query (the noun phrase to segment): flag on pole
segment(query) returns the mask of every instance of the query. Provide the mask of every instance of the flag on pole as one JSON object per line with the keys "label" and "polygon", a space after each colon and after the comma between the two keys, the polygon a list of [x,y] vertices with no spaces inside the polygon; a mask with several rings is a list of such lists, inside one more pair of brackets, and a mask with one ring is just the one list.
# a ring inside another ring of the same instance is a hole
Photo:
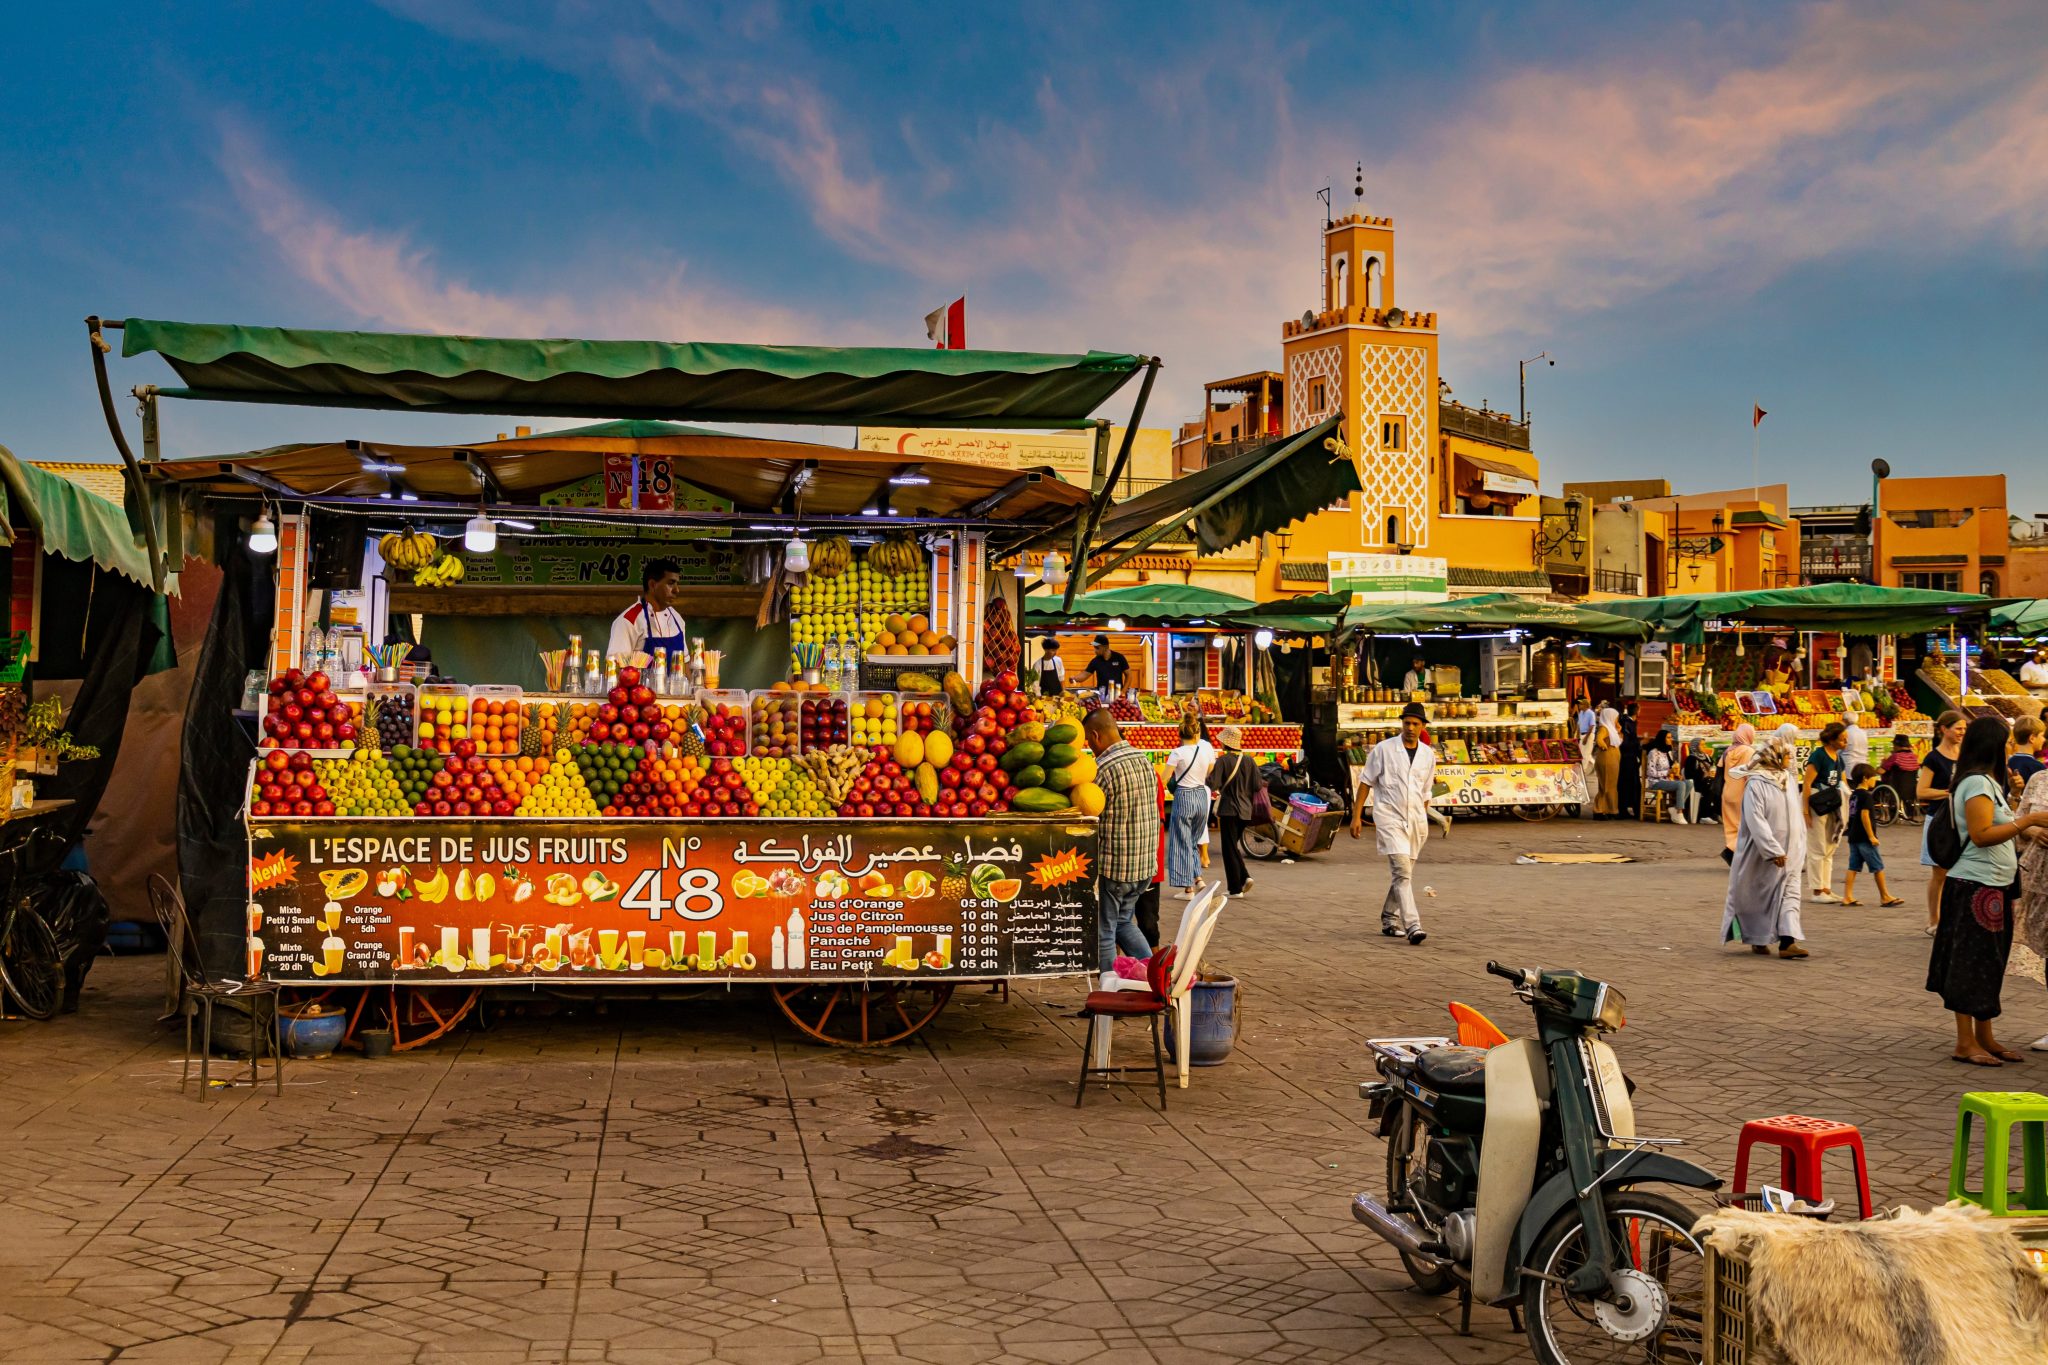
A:
{"label": "flag on pole", "polygon": [[1768,415],[1766,410],[1762,409],[1760,405],[1753,405],[1753,412],[1752,425],[1753,429],[1759,426],[1764,417]]}
{"label": "flag on pole", "polygon": [[924,316],[928,336],[934,343],[936,349],[966,349],[965,301],[964,296],[949,304]]}

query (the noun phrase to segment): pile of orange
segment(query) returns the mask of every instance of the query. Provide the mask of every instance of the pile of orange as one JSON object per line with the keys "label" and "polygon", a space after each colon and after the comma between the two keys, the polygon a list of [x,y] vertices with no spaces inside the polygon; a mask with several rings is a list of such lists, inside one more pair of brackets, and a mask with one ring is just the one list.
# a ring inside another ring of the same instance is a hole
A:
{"label": "pile of orange", "polygon": [[545,757],[518,756],[489,759],[485,766],[515,805],[524,801],[534,787],[550,771],[550,760]]}
{"label": "pile of orange", "polygon": [[569,744],[581,744],[585,742],[591,725],[596,717],[597,703],[585,702],[573,702],[569,708]]}
{"label": "pile of orange", "polygon": [[520,703],[514,699],[484,698],[472,701],[469,713],[469,737],[476,745],[477,752],[486,755],[517,755],[523,715]]}

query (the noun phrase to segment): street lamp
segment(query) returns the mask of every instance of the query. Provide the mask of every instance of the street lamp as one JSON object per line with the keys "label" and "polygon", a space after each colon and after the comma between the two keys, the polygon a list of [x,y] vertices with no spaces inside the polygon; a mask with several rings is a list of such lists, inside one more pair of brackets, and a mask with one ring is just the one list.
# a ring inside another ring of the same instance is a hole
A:
{"label": "street lamp", "polygon": [[1555,360],[1549,357],[1547,351],[1542,351],[1535,357],[1520,361],[1518,365],[1519,381],[1519,419],[1521,424],[1526,426],[1528,421],[1526,406],[1526,372],[1528,366],[1540,360],[1546,361],[1550,366],[1555,367]]}
{"label": "street lamp", "polygon": [[1870,510],[1870,554],[1868,577],[1871,585],[1877,585],[1881,577],[1878,550],[1881,481],[1892,472],[1887,461],[1882,458],[1874,458],[1870,464],[1873,477]]}

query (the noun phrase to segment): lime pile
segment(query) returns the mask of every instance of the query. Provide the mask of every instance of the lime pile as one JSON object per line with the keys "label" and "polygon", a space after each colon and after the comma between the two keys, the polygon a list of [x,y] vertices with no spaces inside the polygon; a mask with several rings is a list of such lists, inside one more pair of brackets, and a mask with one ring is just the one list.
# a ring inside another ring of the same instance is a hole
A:
{"label": "lime pile", "polygon": [[567,750],[559,750],[546,774],[541,777],[519,806],[517,814],[530,817],[580,817],[598,815],[599,807],[583,778],[577,763]]}
{"label": "lime pile", "polygon": [[781,780],[764,796],[756,793],[755,798],[764,815],[787,817],[822,817],[832,814],[832,807],[816,782],[807,772],[791,766],[781,774]]}
{"label": "lime pile", "polygon": [[576,761],[590,796],[600,808],[611,805],[620,790],[639,767],[644,755],[639,744],[606,742],[581,747],[577,752]]}
{"label": "lime pile", "polygon": [[409,811],[424,799],[429,799],[433,774],[444,767],[444,759],[440,753],[399,744],[389,754],[389,768],[396,776]]}
{"label": "lime pile", "polygon": [[370,748],[357,750],[349,759],[316,759],[313,767],[319,782],[328,792],[339,816],[375,816],[411,814],[412,803],[406,800],[399,780],[378,750]]}

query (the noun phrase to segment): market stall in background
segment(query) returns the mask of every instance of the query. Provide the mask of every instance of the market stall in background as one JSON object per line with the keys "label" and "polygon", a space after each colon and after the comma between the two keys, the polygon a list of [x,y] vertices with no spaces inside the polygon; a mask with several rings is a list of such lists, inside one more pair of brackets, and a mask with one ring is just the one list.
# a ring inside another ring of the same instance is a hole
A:
{"label": "market stall in background", "polygon": [[[631,422],[443,448],[343,441],[148,466],[185,515],[215,520],[230,552],[272,560],[268,600],[223,601],[210,639],[212,708],[187,731],[190,842],[214,853],[184,866],[205,933],[233,944],[233,973],[330,992],[424,1041],[460,1020],[482,986],[767,984],[791,1021],[828,1042],[887,1042],[923,1028],[959,982],[1092,970],[1095,767],[1075,725],[1039,711],[1015,674],[1018,580],[988,571],[990,555],[1083,513],[1098,494],[1052,476]],[[738,421],[967,420],[1076,424],[1141,366],[1140,358],[504,341],[195,327],[128,321],[126,352],[161,351],[201,397],[347,396],[357,406],[590,412],[677,405]],[[627,655],[610,645],[610,618],[674,578],[684,624]],[[263,653],[242,659],[252,617],[268,626]],[[228,718],[241,699],[250,732]]]}
{"label": "market stall in background", "polygon": [[1371,746],[1398,732],[1402,708],[1418,701],[1428,713],[1427,734],[1439,757],[1432,806],[1469,813],[1511,813],[1533,820],[1575,811],[1588,797],[1564,680],[1568,648],[1587,641],[1640,642],[1652,633],[1645,623],[1572,604],[1537,602],[1505,594],[1434,603],[1369,603],[1344,610],[1341,627],[1349,641],[1336,649],[1338,697],[1334,721],[1355,782]]}

